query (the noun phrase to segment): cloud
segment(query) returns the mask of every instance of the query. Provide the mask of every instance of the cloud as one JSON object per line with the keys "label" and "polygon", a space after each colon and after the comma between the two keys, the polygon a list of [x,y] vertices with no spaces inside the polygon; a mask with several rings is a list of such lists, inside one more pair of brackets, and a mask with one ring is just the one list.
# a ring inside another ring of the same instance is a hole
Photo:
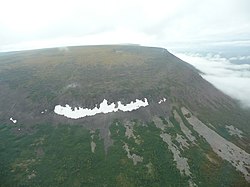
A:
{"label": "cloud", "polygon": [[228,59],[230,60],[250,60],[250,56],[238,56],[236,57],[232,57]]}
{"label": "cloud", "polygon": [[154,36],[147,35],[143,33],[139,32],[134,32],[134,31],[124,27],[124,28],[120,27],[113,31],[98,33],[90,34],[80,37],[59,37],[51,39],[45,40],[36,40],[32,41],[22,42],[18,44],[14,44],[6,45],[2,47],[0,45],[0,51],[4,52],[5,51],[22,50],[26,50],[44,48],[48,48],[64,46],[69,46],[90,45],[95,45],[116,44],[126,44],[128,43],[133,44],[137,44],[146,43],[151,46],[154,46]]}
{"label": "cloud", "polygon": [[244,107],[250,107],[250,64],[235,64],[231,63],[229,59],[221,57],[220,55],[215,55],[207,54],[206,56],[202,56],[199,54],[186,54],[180,53],[175,55],[192,65],[202,72],[202,77],[211,83],[216,87],[225,93],[233,98],[237,99]]}
{"label": "cloud", "polygon": [[[232,0],[212,0],[208,1],[192,0],[187,1],[185,0],[150,0],[146,1],[140,0],[129,0],[125,1],[113,0],[100,1],[98,0],[85,1],[77,0],[68,1],[64,0],[45,0],[41,1],[25,0],[10,0],[6,1],[2,0],[0,8],[0,48],[3,49],[12,46],[17,45],[16,49],[22,49],[22,44],[29,42],[45,42],[49,41],[50,45],[61,44],[56,41],[65,39],[69,44],[74,43],[67,39],[78,40],[74,38],[80,38],[81,45],[85,45],[84,40],[93,40],[93,36],[100,40],[100,45],[104,39],[108,45],[118,40],[127,43],[137,43],[139,40],[141,45],[152,45],[160,47],[165,46],[169,48],[175,45],[182,46],[189,46],[191,44],[198,47],[200,43],[210,42],[243,41],[249,39],[250,35],[250,13],[248,9],[250,2],[249,0],[240,0],[236,1]],[[107,33],[115,33],[115,40],[109,37],[109,40],[105,39]],[[130,32],[121,32],[122,27]],[[141,39],[141,38],[150,38],[150,41]],[[136,37],[129,37],[132,32]]]}

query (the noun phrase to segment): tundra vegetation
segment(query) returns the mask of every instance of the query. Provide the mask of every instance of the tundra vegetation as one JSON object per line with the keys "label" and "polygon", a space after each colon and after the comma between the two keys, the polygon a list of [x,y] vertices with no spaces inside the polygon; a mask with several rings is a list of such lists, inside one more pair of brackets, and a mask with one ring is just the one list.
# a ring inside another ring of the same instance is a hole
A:
{"label": "tundra vegetation", "polygon": [[[87,46],[83,47],[69,47],[68,50],[48,49],[20,52],[1,53],[0,59],[0,186],[132,186],[249,186],[250,163],[249,159],[250,147],[250,112],[239,107],[238,103],[215,88],[201,77],[196,69],[177,58],[164,49],[136,46]],[[140,100],[148,103],[144,106],[130,111],[120,111],[105,113],[101,112],[91,116],[82,116],[76,119],[54,113],[55,106],[70,106],[75,110],[100,108],[100,104],[105,98],[109,102],[105,104],[117,108],[119,100],[120,106]]]}

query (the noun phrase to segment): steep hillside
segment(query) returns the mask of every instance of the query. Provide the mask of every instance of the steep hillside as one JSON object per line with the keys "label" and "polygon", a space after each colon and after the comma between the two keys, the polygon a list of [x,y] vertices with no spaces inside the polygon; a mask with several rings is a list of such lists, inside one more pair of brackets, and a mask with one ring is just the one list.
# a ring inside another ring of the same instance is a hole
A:
{"label": "steep hillside", "polygon": [[136,46],[116,46],[98,46],[70,47],[6,53],[0,54],[0,169],[0,180],[3,186],[23,185],[46,186],[82,186],[169,186],[173,185],[188,186],[224,186],[233,185],[248,186],[250,179],[250,112],[239,107],[236,101],[224,94],[202,78],[196,69],[169,53],[166,49]]}

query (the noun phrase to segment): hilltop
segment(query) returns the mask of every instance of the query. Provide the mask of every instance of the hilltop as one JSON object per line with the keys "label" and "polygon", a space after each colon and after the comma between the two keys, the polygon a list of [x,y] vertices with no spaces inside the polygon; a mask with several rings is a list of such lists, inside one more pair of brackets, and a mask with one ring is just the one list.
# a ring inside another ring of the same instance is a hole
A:
{"label": "hilltop", "polygon": [[175,56],[163,48],[123,45],[108,45],[106,46],[81,46],[3,53],[0,57],[0,134],[2,138],[0,146],[1,171],[0,178],[4,185],[19,185],[58,186],[62,184],[72,186],[86,185],[91,186],[164,186],[168,185],[195,186],[249,185],[250,177],[250,127],[249,123],[250,119],[249,111],[240,108],[237,102],[217,89],[201,77],[198,70]]}

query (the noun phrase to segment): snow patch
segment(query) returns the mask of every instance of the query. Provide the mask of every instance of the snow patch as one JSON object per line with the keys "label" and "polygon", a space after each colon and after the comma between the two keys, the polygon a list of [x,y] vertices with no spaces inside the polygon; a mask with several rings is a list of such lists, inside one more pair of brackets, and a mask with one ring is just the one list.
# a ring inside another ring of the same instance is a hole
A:
{"label": "snow patch", "polygon": [[43,110],[45,111],[41,111],[41,114],[43,114],[47,112],[47,109]]}
{"label": "snow patch", "polygon": [[159,104],[160,104],[166,101],[166,98],[161,99],[158,103]]}
{"label": "snow patch", "polygon": [[15,124],[16,122],[17,124],[17,120],[16,120],[11,117],[10,120],[11,121]]}
{"label": "snow patch", "polygon": [[68,118],[75,119],[82,118],[88,116],[93,116],[97,114],[104,113],[104,114],[113,112],[117,112],[119,110],[124,112],[136,110],[140,108],[141,107],[145,107],[149,105],[147,100],[148,99],[144,98],[144,101],[138,99],[137,98],[135,102],[132,101],[128,104],[124,105],[120,102],[122,101],[118,101],[118,106],[116,107],[115,103],[112,103],[109,105],[107,100],[105,98],[101,104],[100,102],[100,106],[98,109],[97,105],[95,108],[91,109],[87,108],[83,108],[79,107],[79,108],[76,107],[72,109],[67,103],[65,107],[64,106],[58,105],[55,106],[54,111],[56,114],[65,116]]}

